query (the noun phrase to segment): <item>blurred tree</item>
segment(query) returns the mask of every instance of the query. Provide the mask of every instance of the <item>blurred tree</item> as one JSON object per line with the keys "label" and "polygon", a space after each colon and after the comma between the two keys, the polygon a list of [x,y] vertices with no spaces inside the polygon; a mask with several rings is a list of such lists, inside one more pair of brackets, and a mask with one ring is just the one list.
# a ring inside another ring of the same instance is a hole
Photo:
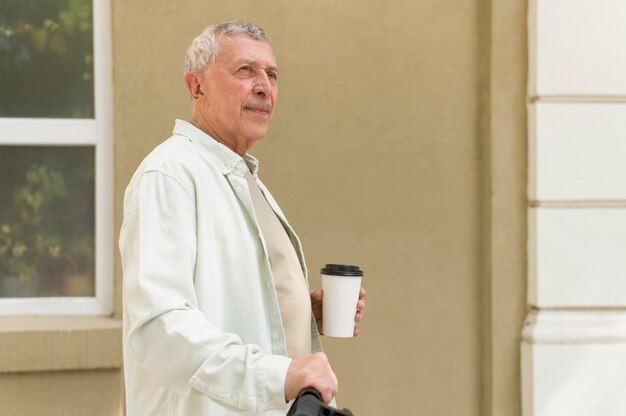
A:
{"label": "blurred tree", "polygon": [[[12,279],[18,279],[21,285],[35,280],[36,285],[31,285],[36,292],[27,294],[33,296],[64,296],[64,279],[70,276],[79,276],[93,286],[95,274],[95,238],[94,149],[88,146],[82,147],[18,147],[0,146],[0,296],[23,296],[18,293],[8,293],[20,289],[13,284],[12,289],[4,289],[1,284]],[[87,297],[94,294],[90,292],[80,294]]]}
{"label": "blurred tree", "polygon": [[93,31],[92,2],[88,0],[3,0],[0,4],[0,117],[79,118],[94,118]]}

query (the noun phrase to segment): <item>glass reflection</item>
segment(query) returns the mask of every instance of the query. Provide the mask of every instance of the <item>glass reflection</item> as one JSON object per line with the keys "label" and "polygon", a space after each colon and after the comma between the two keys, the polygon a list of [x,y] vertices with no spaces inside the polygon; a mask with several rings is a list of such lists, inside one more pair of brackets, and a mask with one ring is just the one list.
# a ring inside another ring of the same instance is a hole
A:
{"label": "glass reflection", "polygon": [[73,118],[94,118],[93,40],[92,5],[90,0],[2,0],[0,6],[0,117]]}
{"label": "glass reflection", "polygon": [[0,146],[0,297],[94,296],[95,268],[95,239],[94,148],[90,146],[72,147],[54,147]]}

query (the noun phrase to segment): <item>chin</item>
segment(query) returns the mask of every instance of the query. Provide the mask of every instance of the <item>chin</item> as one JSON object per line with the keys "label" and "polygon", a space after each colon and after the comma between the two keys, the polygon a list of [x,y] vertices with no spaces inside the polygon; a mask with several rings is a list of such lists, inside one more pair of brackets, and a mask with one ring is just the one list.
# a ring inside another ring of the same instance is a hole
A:
{"label": "chin", "polygon": [[248,136],[251,140],[256,141],[262,139],[267,135],[268,129],[258,129],[260,130],[255,130],[250,132]]}

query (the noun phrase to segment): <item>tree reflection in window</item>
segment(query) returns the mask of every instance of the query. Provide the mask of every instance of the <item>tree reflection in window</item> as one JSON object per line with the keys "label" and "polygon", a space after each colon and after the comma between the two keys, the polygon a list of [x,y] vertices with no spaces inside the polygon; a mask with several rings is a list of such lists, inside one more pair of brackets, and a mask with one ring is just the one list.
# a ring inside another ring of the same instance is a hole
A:
{"label": "tree reflection in window", "polygon": [[95,245],[94,151],[93,147],[21,147],[1,146],[0,154],[0,297],[15,297],[94,296]]}
{"label": "tree reflection in window", "polygon": [[2,0],[0,6],[0,117],[77,118],[94,118],[93,42],[92,3],[88,0]]}

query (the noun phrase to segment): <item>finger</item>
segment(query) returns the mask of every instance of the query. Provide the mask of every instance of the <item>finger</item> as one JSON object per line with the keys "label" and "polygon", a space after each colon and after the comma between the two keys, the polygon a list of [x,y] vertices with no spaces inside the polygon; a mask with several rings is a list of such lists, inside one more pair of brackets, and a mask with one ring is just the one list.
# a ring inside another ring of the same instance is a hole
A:
{"label": "finger", "polygon": [[336,388],[332,388],[328,389],[325,389],[323,393],[322,394],[322,402],[326,405],[330,404],[330,403],[335,396],[336,396],[337,390]]}
{"label": "finger", "polygon": [[322,402],[326,405],[328,405],[331,401],[334,396],[333,395],[330,391],[326,391],[326,389],[322,394],[321,392],[322,398],[321,396]]}
{"label": "finger", "polygon": [[362,312],[357,312],[355,315],[355,320],[356,322],[360,322],[362,321],[364,317],[364,313]]}
{"label": "finger", "polygon": [[318,389],[321,395],[322,402],[325,404],[329,404],[336,395],[338,390],[338,380],[335,374],[328,363],[329,378],[326,378],[325,381],[319,380],[321,384]]}
{"label": "finger", "polygon": [[357,310],[361,311],[362,310],[365,308],[365,301],[363,300],[359,300],[357,303]]}
{"label": "finger", "polygon": [[359,297],[360,299],[364,298],[366,295],[366,290],[362,287],[360,288]]}
{"label": "finger", "polygon": [[358,336],[360,331],[359,332],[359,328],[355,327],[354,330],[354,334],[353,332],[354,337],[357,337]]}
{"label": "finger", "polygon": [[315,302],[321,302],[323,298],[323,290],[321,289],[317,289],[315,290],[310,292],[311,300]]}
{"label": "finger", "polygon": [[332,379],[332,383],[329,387],[326,398],[325,399],[324,404],[328,405],[337,394],[338,390],[338,380],[336,376],[332,371],[331,369]]}

